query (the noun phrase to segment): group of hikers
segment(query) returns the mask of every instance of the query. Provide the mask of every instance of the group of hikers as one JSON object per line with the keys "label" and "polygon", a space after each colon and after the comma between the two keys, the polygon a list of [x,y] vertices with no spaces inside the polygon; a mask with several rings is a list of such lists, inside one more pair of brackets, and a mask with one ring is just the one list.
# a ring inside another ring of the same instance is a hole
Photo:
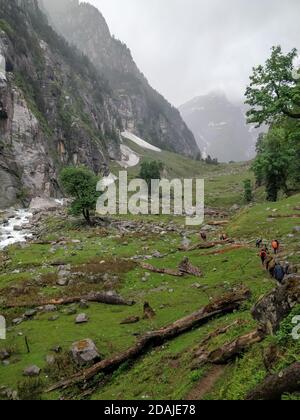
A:
{"label": "group of hikers", "polygon": [[279,283],[283,283],[284,278],[288,273],[289,268],[288,264],[284,267],[276,260],[276,256],[277,256],[280,250],[280,244],[278,240],[273,240],[271,244],[272,249],[274,256],[272,254],[268,249],[267,245],[263,245],[263,240],[259,238],[256,242],[256,248],[261,248],[259,255],[261,259],[263,265],[273,278],[275,278]]}
{"label": "group of hikers", "polygon": [[[289,274],[290,265],[287,262],[284,267],[278,262],[276,257],[279,253],[280,249],[280,242],[275,238],[271,243],[272,252],[269,250],[268,246],[264,243],[263,239],[258,239],[256,242],[256,248],[261,250],[259,254],[263,266],[270,274],[270,275],[280,283],[282,283],[285,276]],[[226,233],[222,233],[220,236],[220,241],[225,242],[229,239]],[[200,236],[203,241],[207,241],[207,233],[201,230]]]}

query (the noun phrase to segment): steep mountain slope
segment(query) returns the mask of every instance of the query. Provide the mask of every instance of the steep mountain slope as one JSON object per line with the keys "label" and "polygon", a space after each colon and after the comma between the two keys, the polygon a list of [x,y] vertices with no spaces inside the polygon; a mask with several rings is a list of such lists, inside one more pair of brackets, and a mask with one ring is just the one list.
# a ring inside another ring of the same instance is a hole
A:
{"label": "steep mountain slope", "polygon": [[7,207],[21,199],[25,200],[37,195],[59,195],[59,188],[57,180],[60,167],[67,164],[85,164],[99,174],[107,172],[109,158],[120,159],[119,135],[117,131],[121,128],[117,110],[111,100],[111,93],[104,79],[100,77],[90,62],[82,54],[72,50],[62,38],[58,36],[48,24],[46,19],[39,9],[35,0],[26,1],[20,0],[0,0],[0,55],[2,64],[0,86],[0,103],[1,107],[0,124],[0,207]]}
{"label": "steep mountain slope", "polygon": [[248,160],[254,156],[254,147],[258,133],[247,126],[244,110],[243,106],[233,105],[222,92],[215,92],[207,95],[198,97],[181,106],[180,111],[183,118],[194,134],[200,148],[208,155],[216,157],[223,162]]}
{"label": "steep mountain slope", "polygon": [[86,3],[79,4],[79,0],[40,0],[41,6],[47,11],[50,21],[59,33],[63,35],[71,44],[75,45],[89,57],[100,73],[109,81],[114,93],[114,102],[120,114],[124,129],[131,131],[151,143],[163,149],[178,152],[192,157],[199,153],[194,137],[183,121],[178,110],[173,107],[158,93],[151,87],[136,65],[129,50],[126,45],[112,37],[105,19],[97,9]]}

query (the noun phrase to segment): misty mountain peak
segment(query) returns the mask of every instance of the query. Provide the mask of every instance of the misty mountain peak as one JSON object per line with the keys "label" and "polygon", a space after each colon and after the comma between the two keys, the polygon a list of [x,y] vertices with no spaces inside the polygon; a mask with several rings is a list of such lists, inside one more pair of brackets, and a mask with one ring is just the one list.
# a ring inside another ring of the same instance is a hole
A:
{"label": "misty mountain peak", "polygon": [[196,139],[201,150],[206,154],[225,162],[249,160],[254,154],[254,147],[257,136],[257,131],[252,129],[246,124],[245,109],[242,103],[239,105],[233,104],[222,90],[215,90],[203,95],[195,98],[180,107],[181,114],[188,126],[192,131]]}

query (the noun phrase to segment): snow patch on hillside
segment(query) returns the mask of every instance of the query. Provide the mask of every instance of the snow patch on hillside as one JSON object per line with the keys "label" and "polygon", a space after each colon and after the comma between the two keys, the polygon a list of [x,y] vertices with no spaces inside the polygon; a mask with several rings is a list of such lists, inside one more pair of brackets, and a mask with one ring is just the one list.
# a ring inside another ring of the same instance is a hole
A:
{"label": "snow patch on hillside", "polygon": [[132,133],[128,132],[129,131],[125,131],[121,134],[123,138],[130,140],[139,146],[145,149],[151,150],[157,152],[161,152],[161,149],[157,148],[159,147],[154,146],[142,139]]}
{"label": "snow patch on hillside", "polygon": [[120,146],[121,150],[122,157],[121,161],[118,162],[120,166],[126,169],[130,167],[133,167],[138,165],[140,161],[140,157],[127,146],[123,145]]}

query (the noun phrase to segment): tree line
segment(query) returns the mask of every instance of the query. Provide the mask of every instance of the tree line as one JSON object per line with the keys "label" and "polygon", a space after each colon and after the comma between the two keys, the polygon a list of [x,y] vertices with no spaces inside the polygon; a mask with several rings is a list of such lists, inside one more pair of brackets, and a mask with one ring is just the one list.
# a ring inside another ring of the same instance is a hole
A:
{"label": "tree line", "polygon": [[280,46],[272,47],[271,55],[264,65],[259,66],[253,69],[253,73],[250,78],[250,83],[246,91],[246,104],[251,107],[247,113],[248,123],[255,124],[259,127],[265,125],[269,127],[268,132],[259,136],[256,147],[257,156],[252,167],[256,177],[257,186],[265,186],[267,200],[276,202],[281,191],[288,195],[299,190],[300,171],[300,74],[294,65],[299,52],[295,49],[285,55]]}

